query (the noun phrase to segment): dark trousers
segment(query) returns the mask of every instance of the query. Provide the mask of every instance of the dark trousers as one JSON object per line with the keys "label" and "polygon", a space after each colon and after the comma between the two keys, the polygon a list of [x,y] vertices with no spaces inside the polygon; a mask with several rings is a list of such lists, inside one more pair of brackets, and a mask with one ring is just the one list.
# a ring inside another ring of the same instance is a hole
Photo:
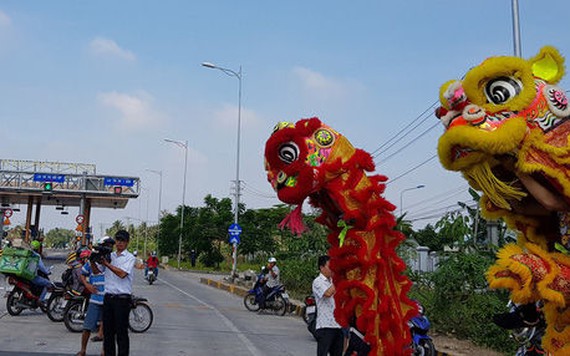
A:
{"label": "dark trousers", "polygon": [[317,346],[317,356],[326,356],[330,354],[332,356],[340,356],[342,355],[344,340],[344,336],[341,328],[321,328],[316,330]]}
{"label": "dark trousers", "polygon": [[112,295],[106,294],[104,299],[103,310],[104,351],[106,356],[113,356],[117,355],[115,341],[118,347],[118,356],[129,356],[129,346],[130,348],[128,332],[129,315],[131,307],[131,302],[130,295]]}

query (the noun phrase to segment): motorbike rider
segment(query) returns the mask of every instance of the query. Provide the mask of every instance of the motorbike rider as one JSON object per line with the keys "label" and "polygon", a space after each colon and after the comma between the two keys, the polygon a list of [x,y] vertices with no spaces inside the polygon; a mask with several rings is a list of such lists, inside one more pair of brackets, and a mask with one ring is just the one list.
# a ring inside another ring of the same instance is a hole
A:
{"label": "motorbike rider", "polygon": [[146,264],[144,275],[146,279],[147,278],[148,272],[149,269],[153,269],[155,277],[157,278],[158,276],[158,267],[159,261],[156,255],[156,251],[152,251],[152,253],[149,253],[149,256],[145,264]]}
{"label": "motorbike rider", "polygon": [[[32,251],[35,255],[39,257],[37,270],[36,275],[31,282],[36,285],[42,287],[42,291],[39,297],[39,304],[45,305],[46,301],[46,297],[48,289],[52,284],[47,277],[51,274],[50,270],[46,267],[44,263],[41,255],[39,252],[41,248],[41,243],[37,240],[33,240],[30,244]],[[45,276],[40,276],[39,274],[43,274]]]}
{"label": "motorbike rider", "polygon": [[263,309],[265,306],[265,300],[267,296],[271,291],[274,288],[280,285],[280,271],[276,264],[277,262],[276,257],[269,257],[266,269],[266,274],[264,278],[263,294],[262,299],[260,304]]}

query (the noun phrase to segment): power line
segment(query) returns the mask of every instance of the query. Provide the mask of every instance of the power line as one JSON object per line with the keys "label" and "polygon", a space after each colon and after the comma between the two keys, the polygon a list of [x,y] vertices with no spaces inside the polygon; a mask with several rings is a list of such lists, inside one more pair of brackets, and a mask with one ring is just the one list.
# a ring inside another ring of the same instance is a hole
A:
{"label": "power line", "polygon": [[400,141],[404,138],[416,128],[424,122],[430,117],[428,116],[423,120],[412,128],[406,133],[402,137],[398,138],[399,134],[400,135],[409,128],[424,115],[434,107],[439,101],[438,99],[432,104],[407,125],[383,144],[370,154],[375,158],[384,147],[388,145],[394,140],[397,140],[387,148],[384,151],[388,150],[390,148],[395,144]]}
{"label": "power line", "polygon": [[[414,222],[422,220],[426,220],[435,218],[439,218],[443,215],[442,212],[436,212],[444,209],[442,208],[436,211],[432,212],[429,212],[433,215],[428,215],[420,216],[416,218],[414,218],[406,219],[410,221]],[[453,213],[462,211],[464,208],[460,207],[456,209],[444,211],[444,213]],[[469,205],[466,205],[471,208],[474,208],[479,204],[476,203]],[[454,206],[452,205],[448,207],[445,208],[450,208]]]}
{"label": "power line", "polygon": [[[414,138],[405,145],[391,154],[385,157],[377,162],[374,162],[378,165],[384,163],[397,154],[405,149],[410,147],[412,143],[413,143],[425,135],[436,127],[440,125],[440,122],[436,122],[431,126],[423,132]],[[380,152],[374,157],[377,157],[381,152]]]}
{"label": "power line", "polygon": [[449,200],[458,195],[462,194],[466,191],[464,186],[462,186],[457,189],[450,190],[438,195],[437,197],[442,195],[446,195],[439,199],[435,200],[436,196],[426,199],[412,205],[415,209],[419,206],[425,205],[427,203],[431,203],[428,207],[416,210],[415,213],[421,212],[425,210],[428,210],[433,208],[439,204]]}
{"label": "power line", "polygon": [[421,163],[413,167],[407,171],[392,179],[390,179],[386,182],[386,186],[387,185],[403,177],[419,168],[432,160],[437,157],[437,154],[435,154],[429,158]]}

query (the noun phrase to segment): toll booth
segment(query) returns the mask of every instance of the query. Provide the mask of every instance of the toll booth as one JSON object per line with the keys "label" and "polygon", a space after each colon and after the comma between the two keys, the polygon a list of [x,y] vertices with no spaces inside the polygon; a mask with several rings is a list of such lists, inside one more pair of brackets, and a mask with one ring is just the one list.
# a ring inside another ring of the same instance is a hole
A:
{"label": "toll booth", "polygon": [[78,235],[83,246],[87,243],[90,223],[91,208],[124,209],[130,199],[134,199],[139,196],[140,188],[140,178],[136,177],[116,175],[97,175],[95,164],[51,162],[0,159],[0,210],[2,218],[2,227],[12,215],[14,207],[26,206],[26,216],[24,240],[29,242],[33,230],[38,232],[41,226],[40,212],[42,206],[54,206],[56,210],[63,210],[67,207],[79,207],[79,214],[76,218]]}

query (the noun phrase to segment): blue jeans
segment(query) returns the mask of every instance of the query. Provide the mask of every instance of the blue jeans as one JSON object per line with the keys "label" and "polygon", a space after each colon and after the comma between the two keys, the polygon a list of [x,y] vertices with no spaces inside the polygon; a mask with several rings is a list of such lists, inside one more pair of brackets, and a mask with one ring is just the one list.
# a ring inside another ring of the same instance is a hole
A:
{"label": "blue jeans", "polygon": [[31,283],[38,286],[43,287],[42,291],[39,297],[39,300],[43,302],[47,293],[47,287],[51,286],[51,282],[47,279],[39,276],[35,276],[34,279],[32,279]]}

